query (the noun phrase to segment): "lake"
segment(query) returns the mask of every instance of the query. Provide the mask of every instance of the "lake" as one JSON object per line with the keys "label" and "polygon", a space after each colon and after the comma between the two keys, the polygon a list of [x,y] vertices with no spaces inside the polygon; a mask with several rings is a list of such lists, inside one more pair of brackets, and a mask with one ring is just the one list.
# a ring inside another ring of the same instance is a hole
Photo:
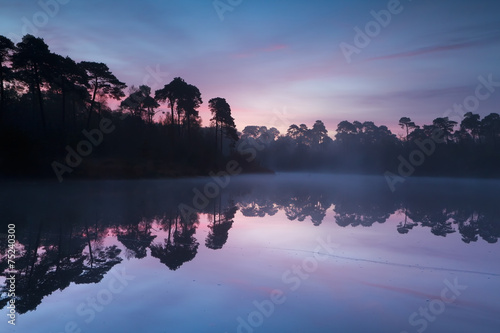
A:
{"label": "lake", "polygon": [[[94,333],[107,332],[330,332],[498,332],[500,327],[500,264],[500,181],[484,180],[410,178],[391,193],[384,177],[374,176],[331,175],[305,173],[163,180],[91,181],[66,181],[61,184],[47,181],[9,181],[3,183],[0,192],[0,209],[2,216],[0,245],[1,297],[1,332]],[[8,235],[9,224],[15,235],[15,325],[9,324]]]}

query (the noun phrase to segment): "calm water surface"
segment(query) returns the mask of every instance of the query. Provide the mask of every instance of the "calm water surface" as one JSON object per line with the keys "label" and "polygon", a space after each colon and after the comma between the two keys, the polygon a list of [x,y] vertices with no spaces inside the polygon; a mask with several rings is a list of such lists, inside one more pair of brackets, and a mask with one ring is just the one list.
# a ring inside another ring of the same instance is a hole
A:
{"label": "calm water surface", "polygon": [[[226,186],[225,179],[220,179],[223,189],[212,179],[121,181],[67,181],[62,184],[46,182],[6,182],[0,188],[1,235],[0,242],[1,332],[107,332],[385,332],[500,332],[500,263],[500,182],[488,180],[410,179],[391,193],[383,177],[314,175],[310,174],[279,174],[275,175],[233,177]],[[6,286],[8,224],[16,225],[16,326],[9,325]]]}

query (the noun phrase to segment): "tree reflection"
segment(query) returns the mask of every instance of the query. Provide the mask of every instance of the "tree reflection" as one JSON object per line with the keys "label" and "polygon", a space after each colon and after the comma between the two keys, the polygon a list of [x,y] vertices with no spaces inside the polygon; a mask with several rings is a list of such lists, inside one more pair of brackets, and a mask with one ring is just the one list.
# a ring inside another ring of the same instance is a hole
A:
{"label": "tree reflection", "polygon": [[407,197],[401,200],[401,204],[404,208],[405,224],[409,232],[416,224],[429,229],[433,235],[444,237],[458,231],[464,243],[476,242],[480,238],[489,243],[496,243],[500,235],[500,225],[497,220],[500,215],[500,207],[490,198],[496,194],[483,190],[478,183],[467,187],[468,192],[464,193],[462,188],[453,188],[453,185],[441,184],[434,186],[425,183],[421,189],[417,185],[406,193]]}
{"label": "tree reflection", "polygon": [[199,244],[194,237],[198,220],[198,216],[196,216],[195,220],[188,221],[181,219],[180,215],[175,214],[168,217],[164,217],[161,222],[164,231],[167,230],[168,234],[163,243],[155,244],[151,245],[151,255],[156,258],[160,259],[160,262],[164,264],[171,270],[176,270],[186,262],[190,261],[196,256]]}
{"label": "tree reflection", "polygon": [[121,227],[117,231],[117,238],[127,249],[126,255],[128,259],[133,257],[139,259],[145,258],[147,254],[147,249],[151,244],[153,240],[158,236],[152,234],[151,227],[151,223],[145,220],[135,224],[131,224]]}
{"label": "tree reflection", "polygon": [[[4,203],[2,212],[5,223],[16,223],[17,250],[16,268],[19,272],[16,277],[17,311],[21,313],[36,309],[44,297],[57,290],[63,290],[73,283],[98,283],[116,265],[123,261],[122,257],[141,259],[151,256],[174,271],[195,258],[200,249],[196,234],[201,216],[209,218],[208,233],[204,240],[206,248],[220,251],[228,241],[230,229],[238,222],[238,210],[242,216],[262,221],[271,216],[282,216],[290,221],[308,221],[314,226],[331,223],[343,227],[369,227],[395,219],[395,228],[399,234],[409,234],[417,228],[429,229],[429,236],[443,237],[459,232],[463,243],[484,242],[496,243],[500,235],[500,206],[492,199],[500,196],[498,186],[483,190],[484,184],[456,189],[449,184],[420,181],[395,195],[389,192],[385,183],[379,183],[368,177],[325,181],[312,177],[308,180],[276,182],[273,186],[248,182],[233,182],[217,197],[210,200],[207,205],[187,216],[180,214],[179,205],[193,203],[192,185],[179,182],[115,182],[107,185],[97,182],[91,186],[86,183],[77,183],[55,189],[49,186],[43,190],[44,196],[39,196],[40,190],[19,190],[6,186],[0,190],[0,199]],[[0,239],[0,271],[7,275],[7,239]],[[6,285],[1,290],[0,309],[7,305]]]}
{"label": "tree reflection", "polygon": [[500,227],[497,216],[490,213],[481,212],[468,208],[470,209],[459,209],[456,213],[456,219],[458,224],[458,228],[464,242],[467,243],[478,241],[479,237],[489,243],[496,243],[500,235]]}
{"label": "tree reflection", "polygon": [[217,205],[219,211],[215,213],[216,207],[214,200],[214,214],[212,215],[213,219],[212,223],[208,226],[210,231],[205,241],[206,247],[214,250],[222,248],[227,241],[229,235],[229,231],[234,223],[234,218],[238,208],[232,201],[227,209],[226,207],[221,214],[221,204]]}
{"label": "tree reflection", "polygon": [[[98,283],[108,271],[122,260],[119,256],[121,250],[115,246],[96,246],[91,252],[89,244],[90,235],[81,228],[75,229],[73,225],[65,225],[61,222],[52,226],[56,228],[49,228],[48,223],[40,221],[35,227],[23,230],[18,234],[23,236],[19,240],[19,256],[16,260],[16,268],[18,272],[16,276],[16,310],[21,314],[35,309],[41,302],[43,298],[56,290],[62,290],[69,286],[71,282],[80,283]],[[102,235],[95,233],[92,241],[95,245],[100,243]],[[6,306],[8,298],[0,300],[0,306]],[[2,294],[8,291],[5,285],[1,290]]]}
{"label": "tree reflection", "polygon": [[292,192],[287,191],[283,192],[277,191],[271,194],[258,191],[249,195],[240,199],[238,205],[243,215],[247,217],[257,217],[274,216],[279,210],[283,210],[287,218],[291,221],[295,220],[302,222],[309,218],[315,226],[319,226],[325,217],[327,211],[332,204],[329,199],[327,194],[323,193],[312,193],[298,189]]}
{"label": "tree reflection", "polygon": [[313,225],[318,226],[321,224],[326,215],[326,211],[332,205],[325,198],[325,196],[321,194],[303,193],[296,193],[282,206],[288,219],[292,221],[296,219],[301,222],[310,216]]}
{"label": "tree reflection", "polygon": [[408,221],[408,219],[407,208],[405,207],[398,212],[401,212],[399,213],[404,215],[404,221],[400,222],[399,223],[397,227],[398,232],[401,234],[406,234],[414,227],[418,225],[419,224],[412,221]]}
{"label": "tree reflection", "polygon": [[239,208],[243,216],[250,217],[265,217],[266,215],[270,216],[274,216],[279,210],[275,203],[270,200],[266,199],[252,197],[252,200],[247,201],[243,197],[239,204]]}
{"label": "tree reflection", "polygon": [[413,222],[420,223],[424,227],[430,227],[433,234],[437,236],[441,236],[445,237],[447,234],[454,233],[456,230],[452,226],[453,211],[450,210],[443,207],[438,204],[433,204],[424,207],[426,208],[419,207],[415,209],[409,209],[407,213],[410,218]]}
{"label": "tree reflection", "polygon": [[394,203],[384,198],[375,198],[363,196],[358,197],[348,196],[341,196],[336,199],[334,211],[336,223],[340,226],[345,227],[349,225],[353,227],[360,226],[369,227],[376,223],[384,223],[396,210],[394,206]]}

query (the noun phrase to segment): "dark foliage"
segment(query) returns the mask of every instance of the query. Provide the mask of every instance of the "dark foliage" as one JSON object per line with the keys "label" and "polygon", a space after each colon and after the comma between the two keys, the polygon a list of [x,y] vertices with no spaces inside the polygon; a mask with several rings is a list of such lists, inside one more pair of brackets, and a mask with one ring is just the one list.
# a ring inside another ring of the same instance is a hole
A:
{"label": "dark foliage", "polygon": [[[56,177],[61,181],[64,177],[107,178],[169,177],[207,174],[211,171],[225,170],[229,161],[237,161],[245,172],[308,170],[347,173],[383,174],[389,172],[394,177],[401,176],[401,165],[405,163],[410,175],[500,177],[500,115],[493,113],[483,118],[470,112],[465,114],[460,124],[445,117],[434,119],[431,125],[418,126],[408,117],[403,117],[397,122],[406,133],[399,139],[384,125],[378,126],[370,121],[339,122],[333,140],[322,121],[317,120],[310,129],[304,124],[290,126],[282,136],[277,129],[263,126],[248,126],[238,134],[229,103],[222,97],[211,98],[208,104],[211,112],[210,127],[202,127],[198,109],[203,102],[199,88],[177,77],[153,94],[151,88],[145,85],[130,88],[127,96],[123,91],[127,86],[117,78],[105,64],[85,61],[78,63],[69,58],[52,53],[44,40],[27,34],[16,46],[6,37],[0,36],[0,175],[7,177]],[[107,104],[110,99],[121,101],[120,107],[113,111]],[[163,102],[169,110],[160,113]]]}

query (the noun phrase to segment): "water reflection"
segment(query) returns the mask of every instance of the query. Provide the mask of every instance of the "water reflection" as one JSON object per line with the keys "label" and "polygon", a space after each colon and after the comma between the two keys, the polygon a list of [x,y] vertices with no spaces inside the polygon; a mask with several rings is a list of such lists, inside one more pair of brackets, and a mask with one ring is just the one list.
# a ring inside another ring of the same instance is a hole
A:
{"label": "water reflection", "polygon": [[[41,302],[44,297],[57,290],[62,290],[69,286],[72,281],[77,284],[86,283],[98,283],[111,268],[123,260],[119,255],[121,251],[116,245],[106,247],[102,244],[104,229],[97,224],[94,228],[87,225],[64,224],[59,221],[55,223],[45,223],[37,221],[28,228],[18,231],[19,243],[17,258],[15,262],[18,273],[16,277],[16,309],[20,314],[35,309]],[[0,269],[4,272],[7,268],[7,262],[6,257],[2,256]],[[0,301],[0,307],[4,307],[7,303],[7,299],[3,297]],[[2,244],[3,249],[7,248],[6,244]],[[1,292],[7,292],[5,286]]]}
{"label": "water reflection", "polygon": [[[500,208],[497,202],[500,192],[499,183],[439,180],[421,180],[410,182],[397,193],[390,193],[383,178],[371,177],[328,177],[298,175],[286,177],[258,176],[235,178],[225,190],[194,214],[181,214],[179,204],[193,205],[193,188],[202,187],[206,180],[85,182],[69,182],[65,184],[29,184],[10,183],[3,186],[0,195],[4,231],[9,223],[16,224],[19,255],[16,261],[17,275],[17,309],[20,314],[35,309],[45,296],[68,287],[72,283],[98,283],[110,269],[125,258],[144,258],[150,255],[173,271],[195,258],[200,245],[195,235],[202,216],[210,220],[204,246],[217,251],[225,246],[239,210],[243,216],[259,218],[273,216],[282,211],[289,221],[312,223],[311,228],[326,223],[335,223],[341,227],[370,227],[377,223],[384,223],[395,213],[402,221],[394,227],[399,234],[407,234],[416,228],[430,228],[431,235],[442,236],[459,232],[464,243],[483,241],[495,244],[500,236]],[[1,238],[0,272],[7,270],[7,239]],[[123,254],[118,246],[106,244],[107,237],[115,237],[125,248]],[[3,286],[0,308],[5,307],[8,300]]]}
{"label": "water reflection", "polygon": [[160,218],[159,224],[165,232],[166,229],[168,237],[164,238],[163,243],[155,244],[150,246],[152,256],[159,259],[161,263],[165,264],[170,270],[176,270],[185,263],[193,259],[196,255],[199,244],[194,237],[198,223],[198,216],[193,220],[186,221],[177,213]]}
{"label": "water reflection", "polygon": [[[234,222],[235,215],[238,209],[232,200],[228,202],[228,207],[222,208],[221,202],[219,199],[219,203],[217,206],[214,200],[214,212],[211,216],[210,214],[212,222],[209,226],[210,231],[206,239],[205,243],[206,247],[214,250],[221,249],[227,241],[229,236],[229,232]],[[217,211],[216,206],[218,209]]]}

